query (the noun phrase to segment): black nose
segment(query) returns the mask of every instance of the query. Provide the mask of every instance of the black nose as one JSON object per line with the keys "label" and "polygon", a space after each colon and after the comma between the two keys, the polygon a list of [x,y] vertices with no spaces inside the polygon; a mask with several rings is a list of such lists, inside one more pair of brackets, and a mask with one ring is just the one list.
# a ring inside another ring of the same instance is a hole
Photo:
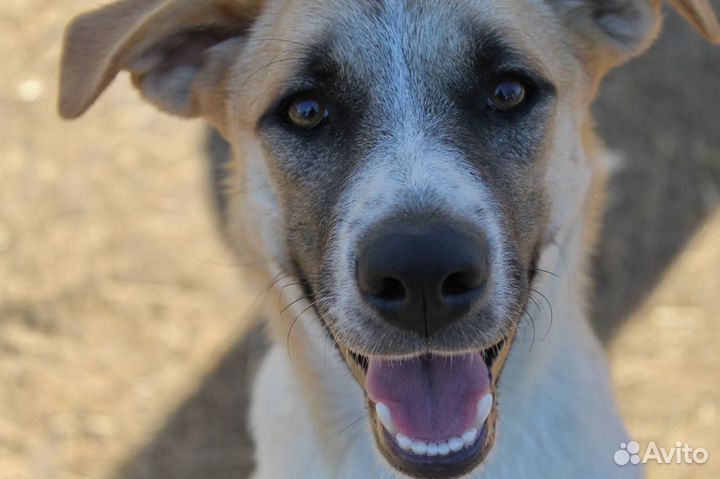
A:
{"label": "black nose", "polygon": [[484,237],[464,231],[450,223],[436,222],[421,224],[407,221],[385,223],[377,229],[359,250],[357,261],[357,280],[359,288],[366,302],[379,313],[384,320],[398,327],[415,331],[424,336],[428,336],[462,318],[482,295],[489,274],[488,247]]}

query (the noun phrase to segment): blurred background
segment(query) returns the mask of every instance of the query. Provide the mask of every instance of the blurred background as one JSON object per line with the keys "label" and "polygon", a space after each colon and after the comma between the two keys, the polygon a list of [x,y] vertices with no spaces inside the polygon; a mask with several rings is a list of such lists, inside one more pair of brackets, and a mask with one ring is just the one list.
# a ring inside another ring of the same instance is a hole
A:
{"label": "blurred background", "polygon": [[[242,271],[255,266],[240,264],[225,251],[217,231],[208,187],[207,132],[199,122],[185,122],[162,115],[140,101],[125,77],[121,77],[86,116],[73,123],[60,122],[54,110],[62,28],[75,13],[97,6],[96,0],[1,0],[0,5],[0,253],[0,478],[245,478],[251,466],[251,445],[245,429],[247,382],[264,343],[259,333],[245,334],[263,299],[242,286]],[[634,439],[670,448],[678,441],[707,449],[710,458],[707,464],[649,466],[649,477],[720,478],[720,157],[720,48],[706,44],[673,13],[668,12],[665,32],[649,53],[608,77],[596,108],[599,128],[610,146],[626,158],[616,171],[603,236],[594,267],[593,317],[610,355],[619,403]]]}

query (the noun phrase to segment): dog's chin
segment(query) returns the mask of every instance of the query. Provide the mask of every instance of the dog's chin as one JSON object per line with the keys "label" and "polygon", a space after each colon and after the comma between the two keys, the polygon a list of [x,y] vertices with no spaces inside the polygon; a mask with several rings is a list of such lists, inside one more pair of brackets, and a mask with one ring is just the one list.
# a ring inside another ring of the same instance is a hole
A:
{"label": "dog's chin", "polygon": [[401,473],[413,477],[456,477],[466,475],[482,464],[494,445],[497,416],[497,384],[514,336],[515,329],[503,339],[485,350],[447,355],[424,354],[416,357],[372,358],[354,352],[341,344],[337,344],[344,358],[364,392],[368,403],[369,417],[377,449],[390,465]]}

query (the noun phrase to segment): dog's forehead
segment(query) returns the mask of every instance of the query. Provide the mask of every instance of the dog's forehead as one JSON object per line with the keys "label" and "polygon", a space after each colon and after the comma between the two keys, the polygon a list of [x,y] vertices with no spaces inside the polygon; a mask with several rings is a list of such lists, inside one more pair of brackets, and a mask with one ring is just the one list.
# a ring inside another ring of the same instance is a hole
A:
{"label": "dog's forehead", "polygon": [[[467,64],[480,50],[500,45],[531,60],[533,65],[551,77],[566,77],[558,71],[563,63],[557,59],[561,40],[543,3],[525,0],[294,0],[283,3],[270,3],[265,17],[254,30],[257,41],[251,43],[246,59],[252,62],[249,71],[264,70],[265,75],[254,75],[250,83],[257,83],[257,87],[246,88],[255,94],[255,105],[266,104],[282,91],[289,78],[296,74],[299,66],[309,57],[330,59],[334,65],[370,86],[386,87],[407,79],[405,86],[453,80],[453,73],[461,75]],[[267,95],[266,102],[258,101],[257,92]]]}
{"label": "dog's forehead", "polygon": [[[378,65],[402,62],[417,68],[436,63],[450,64],[470,53],[474,46],[473,26],[481,30],[462,3],[432,2],[377,1],[373,2],[358,2],[348,7],[346,13],[325,24],[325,34],[331,41],[331,52],[339,62],[352,65],[356,68],[375,71]],[[488,20],[486,26],[488,30],[495,26]]]}
{"label": "dog's forehead", "polygon": [[[492,39],[533,56],[539,56],[541,51],[537,49],[521,19],[513,9],[515,0],[478,0],[456,1],[418,0],[392,0],[338,1],[313,2],[316,7],[291,11],[297,22],[299,35],[304,37],[304,41],[324,46],[338,62],[362,71],[377,72],[379,65],[406,63],[415,70],[443,67],[451,68],[454,63],[465,61],[478,48],[480,39]],[[307,23],[312,25],[307,34],[303,31]],[[437,76],[443,71],[436,71]]]}

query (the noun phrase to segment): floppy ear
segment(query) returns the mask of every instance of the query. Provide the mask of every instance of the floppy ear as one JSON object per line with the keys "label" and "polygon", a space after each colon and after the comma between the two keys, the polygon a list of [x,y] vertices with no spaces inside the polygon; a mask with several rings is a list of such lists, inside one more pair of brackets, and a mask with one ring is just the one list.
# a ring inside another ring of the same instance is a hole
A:
{"label": "floppy ear", "polygon": [[[591,71],[600,73],[644,51],[652,42],[659,31],[661,0],[546,0],[560,16],[568,31],[572,34],[574,46],[579,56],[589,67]],[[668,0],[702,35],[712,42],[720,43],[720,25],[712,8],[707,0]]]}
{"label": "floppy ear", "polygon": [[579,58],[594,72],[602,72],[640,53],[651,44],[659,30],[660,20],[660,0],[546,0],[553,7],[572,36],[573,45]]}
{"label": "floppy ear", "polygon": [[720,23],[708,0],[669,0],[669,3],[693,25],[706,39],[715,44],[720,44]]}
{"label": "floppy ear", "polygon": [[79,117],[86,111],[122,69],[129,71],[135,85],[145,98],[166,112],[185,117],[193,117],[203,114],[214,122],[221,122],[224,115],[224,81],[230,65],[240,51],[242,37],[258,12],[260,0],[121,0],[76,18],[67,28],[61,67],[59,103],[60,114],[67,119]]}

